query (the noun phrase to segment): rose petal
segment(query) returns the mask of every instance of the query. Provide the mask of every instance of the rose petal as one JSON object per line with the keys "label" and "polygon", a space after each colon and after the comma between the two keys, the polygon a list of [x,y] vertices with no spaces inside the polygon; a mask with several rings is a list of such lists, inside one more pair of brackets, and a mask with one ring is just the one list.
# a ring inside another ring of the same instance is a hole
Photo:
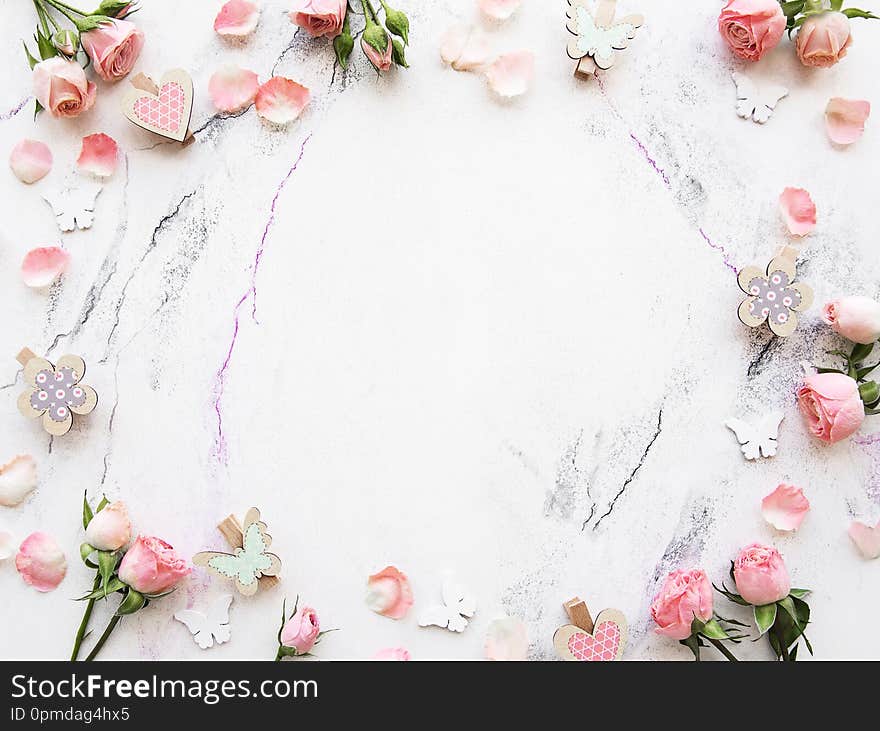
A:
{"label": "rose petal", "polygon": [[6,560],[15,554],[15,546],[13,537],[11,533],[4,531],[0,531],[0,561]]}
{"label": "rose petal", "polygon": [[495,20],[507,20],[519,7],[522,0],[479,0],[479,6],[481,10],[486,16]]}
{"label": "rose petal", "polygon": [[511,98],[525,93],[534,74],[534,54],[524,50],[510,53],[498,57],[486,70],[486,74],[490,88],[502,97]]}
{"label": "rose petal", "polygon": [[489,625],[485,647],[487,658],[491,660],[526,660],[528,648],[527,628],[524,622],[517,617],[503,617],[493,620]]}
{"label": "rose petal", "polygon": [[221,9],[214,20],[214,29],[219,35],[231,37],[243,37],[249,35],[255,28],[258,22],[260,12],[258,7],[247,0],[229,0]]}
{"label": "rose petal", "polygon": [[257,113],[269,122],[280,125],[288,123],[298,118],[311,99],[309,89],[290,79],[278,76],[271,79],[259,87],[255,101]]}
{"label": "rose petal", "polygon": [[780,484],[773,492],[763,498],[761,505],[762,513],[765,520],[775,528],[782,531],[793,531],[798,529],[810,507],[810,503],[804,495],[802,489],[789,484]]}
{"label": "rose petal", "polygon": [[389,661],[408,661],[412,658],[409,652],[406,648],[400,647],[394,648],[385,648],[379,651],[373,656],[372,660]]}
{"label": "rose petal", "polygon": [[43,288],[49,286],[66,270],[70,257],[68,252],[57,246],[35,248],[28,252],[22,261],[21,270],[22,279],[28,287],[37,288]]}
{"label": "rose petal", "polygon": [[8,507],[14,507],[23,501],[37,486],[36,463],[31,455],[18,455],[4,465],[0,466],[0,505]]}
{"label": "rose petal", "polygon": [[880,522],[873,528],[855,520],[850,526],[848,530],[848,534],[864,558],[871,559],[875,559],[880,557]]}
{"label": "rose petal", "polygon": [[797,236],[805,236],[813,230],[816,224],[816,207],[808,191],[798,188],[786,187],[779,198],[780,211],[791,234]]}
{"label": "rose petal", "polygon": [[81,151],[77,160],[77,166],[80,171],[92,174],[102,178],[111,176],[116,170],[118,159],[118,145],[114,139],[103,133],[98,133],[87,136],[82,139]]}
{"label": "rose petal", "polygon": [[34,532],[23,541],[15,558],[16,568],[26,583],[41,592],[47,592],[56,588],[62,581],[66,573],[67,566],[65,557],[63,552],[53,538],[42,532]]}
{"label": "rose petal", "polygon": [[452,66],[455,70],[462,71],[472,70],[485,64],[488,60],[490,53],[489,41],[485,34],[477,28],[465,26],[455,26],[446,31],[441,39],[440,46],[440,54],[443,62]]}
{"label": "rose petal", "polygon": [[848,145],[853,143],[861,137],[865,128],[865,123],[870,114],[871,106],[868,101],[847,99],[836,97],[830,99],[826,107],[825,114],[826,129],[831,142],[842,145]]}
{"label": "rose petal", "polygon": [[366,600],[367,606],[373,611],[384,616],[399,620],[404,617],[413,603],[413,594],[407,576],[393,566],[388,566],[381,571],[368,577]]}
{"label": "rose petal", "polygon": [[22,139],[11,151],[9,161],[10,166],[17,178],[24,183],[31,184],[45,177],[51,169],[53,160],[52,153],[45,143],[30,139]]}
{"label": "rose petal", "polygon": [[209,93],[216,109],[222,112],[229,113],[237,112],[252,105],[260,87],[257,74],[252,71],[234,66],[225,66],[212,75],[209,82]]}

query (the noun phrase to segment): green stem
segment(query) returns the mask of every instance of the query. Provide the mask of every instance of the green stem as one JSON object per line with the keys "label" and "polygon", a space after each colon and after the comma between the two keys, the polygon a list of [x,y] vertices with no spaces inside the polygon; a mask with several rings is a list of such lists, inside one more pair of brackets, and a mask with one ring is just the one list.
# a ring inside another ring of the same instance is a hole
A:
{"label": "green stem", "polygon": [[77,14],[84,17],[85,17],[91,14],[78,9],[65,3],[60,0],[43,0],[59,9],[64,8]]}
{"label": "green stem", "polygon": [[281,661],[283,656],[282,653],[282,647],[279,643],[279,645],[274,661]]}
{"label": "green stem", "polygon": [[376,13],[371,4],[368,0],[361,0],[361,2],[364,12],[365,17],[369,26],[371,23],[378,24],[378,19]]}
{"label": "green stem", "polygon": [[[73,661],[77,660],[80,648],[86,633],[87,628],[95,603],[95,598],[88,600],[80,625],[77,632],[70,660]],[[101,581],[101,576],[97,572],[93,585],[93,592],[99,588]]]}
{"label": "green stem", "polygon": [[117,625],[121,618],[121,615],[114,614],[101,636],[85,660],[86,661],[92,661],[97,655]]}
{"label": "green stem", "polygon": [[54,8],[59,12],[66,17],[77,27],[78,21],[76,17],[62,5],[56,2],[56,0],[40,0],[47,3]]}
{"label": "green stem", "polygon": [[50,33],[44,7],[39,0],[33,0],[33,3],[38,16],[39,21],[43,30],[44,36],[49,37]]}
{"label": "green stem", "polygon": [[728,661],[734,662],[738,662],[738,658],[737,658],[724,646],[722,641],[714,639],[709,639],[709,642],[717,649],[726,657]]}

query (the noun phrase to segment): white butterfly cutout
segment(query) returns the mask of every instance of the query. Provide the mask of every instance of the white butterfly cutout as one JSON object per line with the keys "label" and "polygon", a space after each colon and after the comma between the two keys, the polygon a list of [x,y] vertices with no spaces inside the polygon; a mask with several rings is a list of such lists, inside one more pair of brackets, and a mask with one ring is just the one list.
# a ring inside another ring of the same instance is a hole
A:
{"label": "white butterfly cutout", "polygon": [[182,610],[174,614],[174,618],[184,624],[192,634],[195,642],[202,649],[210,649],[215,643],[222,644],[230,640],[231,636],[228,611],[233,599],[231,595],[225,594],[217,597],[208,607],[206,613],[191,609],[187,610]]}
{"label": "white butterfly cutout", "polygon": [[[643,17],[639,15],[629,15],[615,21],[611,20],[607,25],[599,24],[584,0],[569,0],[567,29],[575,36],[568,44],[567,51],[570,58],[578,60],[586,56],[591,57],[599,69],[606,70],[613,65],[615,51],[626,49],[630,40],[634,39],[637,29],[643,24]],[[613,19],[613,8],[609,17]],[[596,12],[601,14],[601,8]]]}
{"label": "white butterfly cutout", "polygon": [[770,457],[776,456],[777,450],[777,440],[779,426],[785,416],[782,411],[777,410],[769,413],[763,417],[755,425],[736,418],[730,419],[724,424],[734,432],[741,447],[741,451],[747,460],[756,460],[759,456]]}
{"label": "white butterfly cutout", "polygon": [[96,205],[96,200],[102,189],[99,183],[85,180],[81,181],[70,181],[43,194],[43,198],[51,207],[56,218],[57,224],[62,232],[68,232],[78,228],[82,230],[90,228],[94,220],[94,212]]}
{"label": "white butterfly cutout", "polygon": [[783,86],[772,84],[759,88],[757,84],[744,74],[733,71],[732,75],[737,91],[737,99],[736,110],[738,115],[745,119],[751,118],[755,123],[764,124],[769,120],[778,102],[788,94],[788,89]]}
{"label": "white butterfly cutout", "polygon": [[476,604],[474,599],[465,588],[452,579],[448,577],[443,583],[441,591],[443,604],[426,609],[419,618],[418,623],[421,627],[436,626],[455,632],[462,632],[468,624],[468,618],[472,617],[476,610]]}

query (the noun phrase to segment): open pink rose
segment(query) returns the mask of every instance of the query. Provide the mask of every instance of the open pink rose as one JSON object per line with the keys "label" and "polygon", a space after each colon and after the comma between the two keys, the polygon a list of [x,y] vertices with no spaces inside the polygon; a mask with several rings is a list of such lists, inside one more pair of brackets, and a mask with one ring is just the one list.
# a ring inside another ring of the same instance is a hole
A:
{"label": "open pink rose", "polygon": [[57,56],[40,62],[33,67],[33,85],[34,95],[42,107],[50,112],[53,116],[62,118],[75,117],[91,108],[96,99],[96,84],[87,80],[82,67],[76,62]]}
{"label": "open pink rose", "polygon": [[157,595],[169,591],[183,578],[189,574],[191,570],[186,561],[177,555],[172,546],[159,538],[138,536],[134,543],[125,554],[119,566],[118,575],[119,579],[136,591],[148,595]]}
{"label": "open pink rose", "polygon": [[865,344],[872,343],[880,339],[880,303],[868,297],[862,296],[848,296],[825,304],[822,313],[823,320],[837,333],[854,343]]}
{"label": "open pink rose", "polygon": [[663,585],[651,604],[650,610],[652,617],[657,625],[656,633],[678,640],[690,638],[692,623],[695,617],[705,623],[713,617],[713,603],[712,586],[704,571],[700,570],[683,571],[675,570],[668,575]]}
{"label": "open pink rose", "polygon": [[311,607],[303,606],[285,623],[281,633],[281,641],[284,646],[296,649],[298,654],[306,654],[312,649],[320,632],[320,625],[318,615]]}
{"label": "open pink rose", "polygon": [[407,577],[395,567],[389,566],[368,578],[366,601],[368,607],[373,611],[387,617],[398,619],[404,617],[413,603],[413,594]]}
{"label": "open pink rose", "polygon": [[291,21],[304,29],[313,37],[326,36],[333,39],[341,33],[348,5],[347,0],[294,0],[294,6],[289,15]]}
{"label": "open pink rose", "polygon": [[798,405],[811,433],[824,442],[835,443],[847,438],[857,431],[865,417],[864,406],[859,394],[858,385],[854,379],[842,373],[819,373],[806,377],[797,394]]}
{"label": "open pink rose", "polygon": [[119,500],[106,506],[93,516],[85,532],[85,542],[95,548],[102,551],[115,551],[127,545],[131,537],[131,525],[125,504]]}
{"label": "open pink rose", "polygon": [[734,578],[738,592],[749,603],[759,606],[773,603],[782,599],[789,594],[791,587],[787,569],[779,552],[774,548],[755,543],[742,549],[734,562]]}
{"label": "open pink rose", "polygon": [[144,44],[144,35],[133,22],[122,20],[115,20],[111,23],[105,24],[83,34],[81,38],[82,46],[91,59],[96,71],[101,78],[107,81],[114,81],[125,77],[132,69],[140,54]]}
{"label": "open pink rose", "polygon": [[849,19],[842,12],[827,12],[808,17],[797,33],[796,42],[797,55],[805,66],[826,68],[834,65],[845,56],[852,43]]}
{"label": "open pink rose", "polygon": [[721,35],[736,56],[751,61],[757,61],[768,51],[775,47],[781,39],[786,26],[786,19],[777,0],[729,0],[722,10],[718,20],[718,28]]}

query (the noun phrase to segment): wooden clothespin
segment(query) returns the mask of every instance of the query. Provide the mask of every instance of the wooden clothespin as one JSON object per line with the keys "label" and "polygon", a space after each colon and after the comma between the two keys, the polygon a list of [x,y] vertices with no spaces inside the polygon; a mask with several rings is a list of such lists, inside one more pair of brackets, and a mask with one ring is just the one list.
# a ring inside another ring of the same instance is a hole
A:
{"label": "wooden clothespin", "polygon": [[576,596],[564,603],[563,607],[569,619],[570,623],[591,634],[594,628],[594,623],[586,603]]}
{"label": "wooden clothespin", "polygon": [[23,347],[16,357],[16,359],[22,367],[26,367],[29,361],[37,357],[35,353],[27,347]]}

